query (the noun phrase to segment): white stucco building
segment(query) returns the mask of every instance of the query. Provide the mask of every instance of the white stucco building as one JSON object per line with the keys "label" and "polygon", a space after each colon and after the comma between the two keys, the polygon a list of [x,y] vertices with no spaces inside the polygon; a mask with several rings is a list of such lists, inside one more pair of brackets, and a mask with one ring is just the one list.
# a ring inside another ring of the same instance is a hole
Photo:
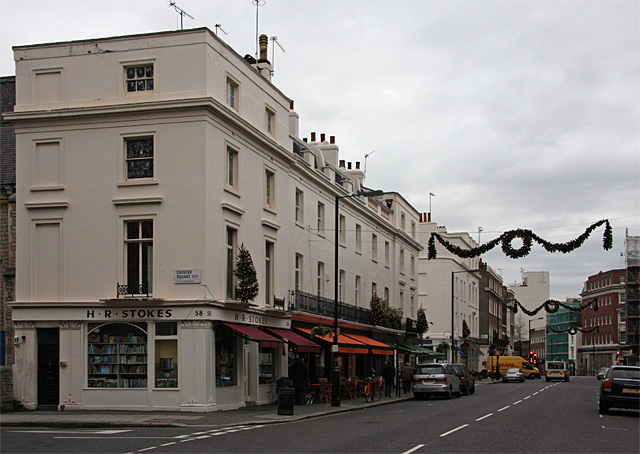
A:
{"label": "white stucco building", "polygon": [[[522,283],[509,285],[509,290],[513,291],[516,299],[529,311],[534,310],[550,299],[550,276],[548,271],[539,271],[535,272],[525,271],[522,274]],[[516,324],[520,325],[523,331],[527,333],[526,338],[529,339],[529,322],[532,329],[547,325],[546,324],[544,311],[539,312],[536,316],[529,316],[520,310],[516,315]]]}
{"label": "white stucco building", "polygon": [[480,353],[475,344],[479,337],[479,301],[480,279],[479,273],[470,271],[479,269],[479,258],[462,259],[447,250],[437,241],[435,242],[437,254],[435,259],[428,259],[428,243],[432,233],[437,233],[453,244],[464,249],[477,248],[477,244],[467,232],[449,233],[446,228],[429,221],[425,213],[419,225],[419,239],[424,248],[420,254],[419,265],[419,303],[424,307],[429,321],[433,323],[429,328],[427,335],[430,347],[434,349],[442,342],[450,345],[452,336],[458,353],[457,360],[462,356],[458,350],[462,346],[463,326],[467,326],[469,330],[468,339],[470,346],[465,349],[464,358],[471,369],[480,370],[478,362]]}
{"label": "white stucco building", "polygon": [[[340,197],[338,273],[339,299],[353,307],[368,308],[371,292],[376,291],[413,318],[417,309],[418,213],[400,195],[390,192],[376,198],[355,196],[363,188],[360,167],[341,164],[334,138],[299,139],[299,120],[291,100],[271,83],[265,46],[260,61],[241,57],[209,30],[201,29],[14,47],[16,66],[16,104],[14,113],[6,116],[15,125],[17,154],[17,219],[16,300],[12,305],[16,336],[15,396],[27,409],[62,404],[68,409],[114,409],[212,411],[275,401],[275,377],[287,375],[287,348],[320,356],[318,345],[304,343],[291,328],[295,325],[329,324],[331,317],[300,312],[300,294],[332,298],[334,289],[334,206]],[[235,301],[235,260],[241,243],[251,252],[260,285],[259,295],[251,306]],[[341,322],[341,328],[367,336],[398,336],[399,330],[376,328],[364,321]],[[473,324],[474,290],[464,276],[458,287],[460,311]]]}

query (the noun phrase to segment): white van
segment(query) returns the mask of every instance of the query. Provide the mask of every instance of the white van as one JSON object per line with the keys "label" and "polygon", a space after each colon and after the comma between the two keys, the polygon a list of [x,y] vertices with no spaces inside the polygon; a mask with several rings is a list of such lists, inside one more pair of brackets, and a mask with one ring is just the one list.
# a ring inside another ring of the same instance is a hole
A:
{"label": "white van", "polygon": [[554,379],[561,380],[567,382],[570,380],[568,368],[566,362],[562,361],[546,361],[545,366],[545,375],[546,381],[550,381]]}

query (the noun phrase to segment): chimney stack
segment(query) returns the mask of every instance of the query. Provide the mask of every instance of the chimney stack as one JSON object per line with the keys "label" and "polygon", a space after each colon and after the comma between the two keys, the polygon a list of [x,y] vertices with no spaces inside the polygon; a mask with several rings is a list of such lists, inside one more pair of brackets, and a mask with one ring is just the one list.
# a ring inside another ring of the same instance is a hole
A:
{"label": "chimney stack", "polygon": [[325,133],[321,133],[320,136],[320,140],[321,142],[325,142],[325,135],[326,137]]}
{"label": "chimney stack", "polygon": [[316,142],[316,134],[315,132],[311,132],[311,142]]}
{"label": "chimney stack", "polygon": [[330,136],[330,144],[335,144],[335,136]]}

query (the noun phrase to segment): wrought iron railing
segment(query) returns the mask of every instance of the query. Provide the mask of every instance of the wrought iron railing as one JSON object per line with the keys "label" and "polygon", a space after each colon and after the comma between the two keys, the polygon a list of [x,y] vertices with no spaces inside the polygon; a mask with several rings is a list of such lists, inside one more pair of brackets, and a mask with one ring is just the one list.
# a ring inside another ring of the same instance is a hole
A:
{"label": "wrought iron railing", "polygon": [[149,289],[147,285],[139,284],[120,284],[118,281],[117,286],[117,298],[120,298],[122,296],[127,296],[132,297],[137,296],[139,297],[145,295],[148,299],[149,295]]}
{"label": "wrought iron railing", "polygon": [[[335,301],[330,299],[307,293],[295,290],[290,292],[289,305],[289,310],[295,312],[305,312],[326,317],[333,318],[334,314]],[[341,302],[339,302],[339,319],[371,325],[371,310],[355,306]]]}

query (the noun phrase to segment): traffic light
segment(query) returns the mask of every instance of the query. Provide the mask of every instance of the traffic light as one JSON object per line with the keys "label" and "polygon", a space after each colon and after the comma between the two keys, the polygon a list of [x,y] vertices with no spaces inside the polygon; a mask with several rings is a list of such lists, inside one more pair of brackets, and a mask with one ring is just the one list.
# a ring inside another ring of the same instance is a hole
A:
{"label": "traffic light", "polygon": [[535,354],[533,350],[532,349],[529,353],[529,360],[530,362],[534,360],[533,359]]}

